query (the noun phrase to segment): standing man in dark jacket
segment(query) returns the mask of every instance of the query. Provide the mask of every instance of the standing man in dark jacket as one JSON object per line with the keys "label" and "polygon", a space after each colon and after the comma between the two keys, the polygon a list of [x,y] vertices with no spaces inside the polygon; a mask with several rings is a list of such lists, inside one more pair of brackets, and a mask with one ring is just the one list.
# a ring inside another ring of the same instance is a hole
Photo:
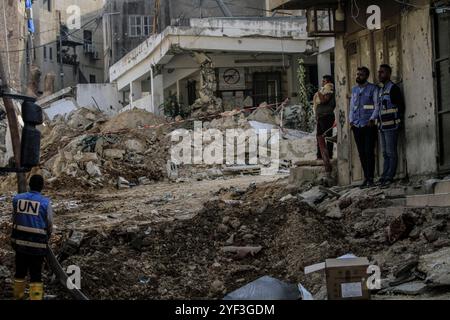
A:
{"label": "standing man in dark jacket", "polygon": [[[322,88],[316,94],[314,98],[314,106],[317,124],[317,136],[325,135],[325,132],[328,137],[332,137],[333,133],[331,129],[335,122],[335,113],[334,113],[336,106],[333,79],[331,75],[324,75],[322,82]],[[328,142],[327,147],[330,159],[334,158],[333,157],[333,152],[334,146],[332,142]],[[317,158],[322,159],[321,151],[318,144],[317,149]]]}
{"label": "standing man in dark jacket", "polygon": [[352,93],[350,106],[349,121],[353,132],[365,178],[361,188],[374,187],[375,162],[375,151],[378,133],[376,125],[377,113],[376,109],[378,97],[378,87],[368,81],[370,74],[369,68],[364,67],[359,67],[357,74],[357,85],[352,88]]}
{"label": "standing man in dark jacket", "polygon": [[397,171],[398,161],[398,149],[397,151],[399,130],[401,125],[401,120],[404,114],[404,103],[401,91],[399,87],[391,81],[392,69],[389,65],[384,64],[379,67],[378,75],[379,81],[382,86],[381,90],[379,92],[378,104],[377,108],[380,136],[381,143],[383,151],[384,162],[383,169],[383,173],[378,183],[383,187],[388,187],[393,181]]}
{"label": "standing man in dark jacket", "polygon": [[44,184],[43,176],[35,175],[30,178],[29,184],[30,192],[16,195],[13,200],[13,227],[11,239],[13,248],[16,252],[16,256],[15,260],[16,268],[14,283],[14,298],[19,300],[24,298],[27,274],[30,278],[30,291],[29,289],[30,300],[43,300],[42,268],[45,255],[46,257],[48,241],[51,235],[53,226],[52,221],[53,215],[51,203],[49,199],[41,195]]}

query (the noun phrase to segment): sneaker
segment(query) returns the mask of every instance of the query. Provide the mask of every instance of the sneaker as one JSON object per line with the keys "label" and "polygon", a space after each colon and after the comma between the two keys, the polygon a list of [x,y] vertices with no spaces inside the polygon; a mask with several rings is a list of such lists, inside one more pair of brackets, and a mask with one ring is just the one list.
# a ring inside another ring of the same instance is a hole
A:
{"label": "sneaker", "polygon": [[377,186],[381,186],[385,183],[385,179],[384,178],[380,178],[377,182],[376,184]]}

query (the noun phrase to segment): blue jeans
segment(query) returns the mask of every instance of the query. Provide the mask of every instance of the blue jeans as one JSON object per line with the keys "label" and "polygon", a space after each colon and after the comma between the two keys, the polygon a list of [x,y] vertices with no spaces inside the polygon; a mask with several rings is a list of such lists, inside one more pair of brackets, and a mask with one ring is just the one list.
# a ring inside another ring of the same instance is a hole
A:
{"label": "blue jeans", "polygon": [[381,178],[384,180],[393,180],[396,175],[398,163],[398,153],[397,149],[398,139],[398,129],[380,131],[381,143],[383,151],[384,163],[383,167],[384,167],[383,173]]}

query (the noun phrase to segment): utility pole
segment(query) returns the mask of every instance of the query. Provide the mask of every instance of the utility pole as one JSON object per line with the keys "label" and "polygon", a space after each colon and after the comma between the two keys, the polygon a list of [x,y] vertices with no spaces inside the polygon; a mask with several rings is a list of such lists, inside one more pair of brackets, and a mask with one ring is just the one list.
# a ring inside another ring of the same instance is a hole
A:
{"label": "utility pole", "polygon": [[[21,147],[20,134],[17,117],[16,111],[13,102],[11,98],[3,96],[3,100],[8,121],[13,149],[15,164],[15,168],[20,169],[21,167]],[[1,53],[0,56],[0,70],[1,84],[0,88],[1,92],[6,93],[10,93],[9,80],[7,76],[5,71]],[[27,191],[26,180],[25,173],[21,172],[17,173],[18,192],[23,193]]]}
{"label": "utility pole", "polygon": [[60,60],[59,58],[60,68],[60,74],[61,90],[64,89],[64,69],[63,64],[62,45],[62,33],[63,33],[61,17],[61,12],[59,12],[59,54]]}

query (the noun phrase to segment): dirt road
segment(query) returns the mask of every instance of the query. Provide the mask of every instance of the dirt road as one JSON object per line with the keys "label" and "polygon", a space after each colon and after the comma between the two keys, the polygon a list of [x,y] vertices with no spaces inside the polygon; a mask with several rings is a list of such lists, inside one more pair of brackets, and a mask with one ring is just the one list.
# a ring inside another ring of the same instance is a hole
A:
{"label": "dirt road", "polygon": [[221,180],[214,180],[192,181],[181,183],[173,183],[165,182],[123,190],[115,190],[92,193],[55,193],[53,196],[56,232],[60,232],[69,229],[80,230],[108,229],[118,225],[122,227],[129,226],[140,226],[160,222],[191,219],[202,207],[204,203],[222,188],[247,188],[252,182],[257,184],[281,179],[285,176],[242,176]]}

